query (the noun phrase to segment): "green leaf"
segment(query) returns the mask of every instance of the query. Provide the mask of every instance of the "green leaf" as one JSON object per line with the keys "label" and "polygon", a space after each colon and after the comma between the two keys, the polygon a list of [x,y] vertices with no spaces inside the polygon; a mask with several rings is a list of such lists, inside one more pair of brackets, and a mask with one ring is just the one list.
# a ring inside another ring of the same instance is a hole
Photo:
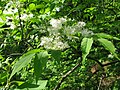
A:
{"label": "green leaf", "polygon": [[0,74],[0,84],[2,84],[6,82],[7,82],[7,76],[8,76],[7,72],[4,72]]}
{"label": "green leaf", "polygon": [[59,50],[51,50],[51,55],[59,64],[60,62],[61,51]]}
{"label": "green leaf", "polygon": [[45,8],[45,4],[44,3],[40,3],[42,4],[36,5],[36,8]]}
{"label": "green leaf", "polygon": [[33,3],[32,2],[29,6],[30,11],[31,10],[35,10],[36,8],[35,4]]}
{"label": "green leaf", "polygon": [[111,53],[118,59],[120,60],[115,52],[116,50],[116,49],[112,42],[106,39],[101,39],[103,38],[97,40],[105,47],[106,51],[107,50]]}
{"label": "green leaf", "polygon": [[45,8],[45,12],[43,13],[47,13],[50,12],[51,8],[50,10],[50,7],[46,7],[48,8]]}
{"label": "green leaf", "polygon": [[20,0],[20,2],[26,2],[28,0]]}
{"label": "green leaf", "polygon": [[38,53],[37,53],[34,60],[34,73],[36,77],[36,84],[38,82],[40,75],[45,67],[48,59],[48,55],[47,51],[42,51]]}
{"label": "green leaf", "polygon": [[17,88],[20,88],[15,90],[41,90],[45,89],[47,84],[47,80],[39,80],[38,83],[38,85],[36,85],[36,82],[29,83],[27,82],[23,83],[22,85]]}
{"label": "green leaf", "polygon": [[97,37],[102,38],[109,39],[120,40],[119,38],[111,36],[111,35],[103,33],[98,33],[94,35],[97,35]]}
{"label": "green leaf", "polygon": [[93,41],[93,38],[83,38],[81,44],[82,56],[82,64],[86,63],[85,62],[85,60],[90,51]]}
{"label": "green leaf", "polygon": [[27,66],[31,61],[31,60],[35,54],[36,53],[40,51],[39,49],[35,49],[33,50],[32,50],[26,53],[22,56],[20,57],[18,61],[14,64],[12,72],[9,78],[9,81],[15,73],[20,71],[23,67]]}
{"label": "green leaf", "polygon": [[31,90],[41,90],[46,89],[46,86],[48,81],[46,80],[39,80],[38,83],[39,87],[35,88],[28,89]]}
{"label": "green leaf", "polygon": [[2,14],[2,10],[0,10],[0,14]]}

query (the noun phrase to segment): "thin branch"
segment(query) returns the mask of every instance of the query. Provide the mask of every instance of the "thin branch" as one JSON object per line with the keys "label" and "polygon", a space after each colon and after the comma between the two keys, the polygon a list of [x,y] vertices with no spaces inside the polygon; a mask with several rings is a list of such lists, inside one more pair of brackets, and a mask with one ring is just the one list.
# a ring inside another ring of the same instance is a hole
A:
{"label": "thin branch", "polygon": [[110,65],[115,64],[119,62],[120,62],[119,60],[115,61],[109,63],[103,64],[103,67]]}
{"label": "thin branch", "polygon": [[94,59],[90,57],[87,59],[90,59],[96,62],[102,67],[103,67],[103,64],[97,60]]}
{"label": "thin branch", "polygon": [[[120,62],[119,60],[108,63],[104,64],[101,63],[97,60],[95,60],[91,58],[88,58],[95,61],[103,68],[104,71],[104,67],[110,65],[115,64],[119,62]],[[89,77],[88,78],[86,81],[86,83],[98,72],[101,70],[97,70]]]}
{"label": "thin branch", "polygon": [[23,37],[24,33],[23,35],[23,30],[22,21],[20,17],[21,17],[21,15],[20,11],[21,13],[20,8],[17,4],[16,6],[18,10],[19,21],[21,30],[21,39],[23,42],[24,35]]}
{"label": "thin branch", "polygon": [[60,85],[61,85],[65,78],[67,78],[67,76],[68,76],[77,69],[80,65],[80,63],[79,63],[69,71],[64,75],[63,75],[61,79],[58,83],[53,90],[55,90],[59,89]]}
{"label": "thin branch", "polygon": [[103,78],[101,77],[98,88],[97,90],[100,90],[100,88],[102,81]]}

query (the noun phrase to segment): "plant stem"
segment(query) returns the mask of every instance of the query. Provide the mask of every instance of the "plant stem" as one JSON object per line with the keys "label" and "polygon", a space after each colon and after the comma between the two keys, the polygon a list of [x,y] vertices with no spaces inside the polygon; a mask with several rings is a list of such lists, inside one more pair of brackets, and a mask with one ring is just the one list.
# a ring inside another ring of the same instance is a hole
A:
{"label": "plant stem", "polygon": [[64,75],[63,75],[61,79],[58,83],[53,90],[55,90],[59,89],[60,85],[61,85],[65,78],[67,78],[67,76],[68,76],[80,66],[80,63],[79,63],[69,71]]}

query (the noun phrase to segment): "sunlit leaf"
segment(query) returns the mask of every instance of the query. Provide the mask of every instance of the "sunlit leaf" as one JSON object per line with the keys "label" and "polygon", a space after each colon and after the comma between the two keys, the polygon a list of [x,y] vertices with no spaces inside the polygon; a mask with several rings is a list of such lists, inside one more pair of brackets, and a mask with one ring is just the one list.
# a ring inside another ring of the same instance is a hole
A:
{"label": "sunlit leaf", "polygon": [[9,79],[11,79],[11,78],[15,73],[20,71],[23,67],[27,66],[31,61],[33,57],[35,54],[36,53],[40,51],[39,49],[34,49],[36,50],[32,50],[26,53],[22,56],[20,57],[18,61],[14,64],[12,72]]}
{"label": "sunlit leaf", "polygon": [[111,35],[103,33],[98,33],[94,35],[98,35],[96,36],[100,38],[111,39],[120,40],[119,38],[111,36]]}
{"label": "sunlit leaf", "polygon": [[101,39],[103,38],[97,40],[106,48],[104,49],[106,49],[111,53],[118,59],[120,60],[115,52],[116,50],[116,49],[112,42],[106,39]]}
{"label": "sunlit leaf", "polygon": [[90,51],[93,41],[93,39],[91,38],[83,38],[82,42],[81,43],[82,56],[82,62],[84,65],[85,61],[85,60]]}
{"label": "sunlit leaf", "polygon": [[30,11],[31,10],[35,10],[36,8],[35,4],[33,3],[32,2],[29,6]]}

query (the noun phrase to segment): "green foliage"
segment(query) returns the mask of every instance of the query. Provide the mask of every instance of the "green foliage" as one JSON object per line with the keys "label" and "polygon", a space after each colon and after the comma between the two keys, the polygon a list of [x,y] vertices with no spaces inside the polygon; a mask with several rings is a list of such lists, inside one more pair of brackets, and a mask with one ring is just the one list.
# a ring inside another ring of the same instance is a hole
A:
{"label": "green foliage", "polygon": [[0,0],[0,90],[90,90],[105,90],[109,89],[111,90],[115,90],[120,88],[120,73],[119,75],[120,69],[120,53],[120,29],[119,31],[120,25],[119,21],[120,17],[120,13],[119,10],[120,6],[120,2],[116,0],[82,0]]}
{"label": "green foliage", "polygon": [[45,67],[48,60],[48,55],[47,51],[42,51],[38,53],[37,53],[34,60],[34,73],[36,77],[36,84],[38,82],[40,74],[43,72],[44,67]]}
{"label": "green foliage", "polygon": [[100,42],[105,48],[106,49],[111,53],[118,59],[120,60],[115,52],[116,50],[116,49],[112,42],[107,40],[108,39],[98,39]]}
{"label": "green foliage", "polygon": [[13,70],[11,74],[9,79],[11,79],[12,76],[17,72],[18,72],[24,67],[30,63],[32,59],[35,54],[36,53],[40,51],[39,49],[35,49],[37,50],[33,50],[28,52],[19,58],[21,59],[17,60],[19,61],[15,63],[13,67]]}
{"label": "green foliage", "polygon": [[103,33],[96,33],[96,36],[98,36],[98,38],[102,38],[114,40],[120,40],[119,38],[111,36],[111,35]]}
{"label": "green foliage", "polygon": [[81,43],[82,55],[82,64],[85,64],[85,60],[90,51],[93,41],[93,39],[91,38],[83,38]]}

